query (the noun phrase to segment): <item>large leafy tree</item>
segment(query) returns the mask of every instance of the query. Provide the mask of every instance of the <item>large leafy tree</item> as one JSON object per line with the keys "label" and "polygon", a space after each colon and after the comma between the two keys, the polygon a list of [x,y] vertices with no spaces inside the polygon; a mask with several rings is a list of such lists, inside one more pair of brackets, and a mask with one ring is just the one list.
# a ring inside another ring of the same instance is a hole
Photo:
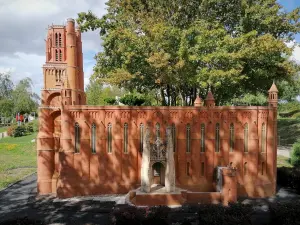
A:
{"label": "large leafy tree", "polygon": [[94,69],[94,79],[124,87],[128,89],[146,93],[152,90],[156,90],[162,105],[191,105],[197,93],[204,97],[210,85],[218,102],[227,102],[230,98],[239,96],[244,93],[252,93],[266,92],[274,79],[278,81],[291,81],[297,70],[296,64],[288,59],[293,49],[287,47],[285,43],[293,39],[295,34],[299,31],[299,8],[289,13],[284,12],[276,0],[155,0],[108,0],[108,13],[100,19],[90,11],[86,13],[79,13],[77,21],[80,25],[82,31],[100,29],[100,34],[103,40],[103,51],[96,56],[97,63]]}
{"label": "large leafy tree", "polygon": [[13,112],[16,113],[20,112],[21,113],[29,113],[34,112],[37,110],[38,104],[39,99],[40,99],[38,95],[32,91],[32,80],[29,78],[25,78],[21,80],[20,80],[13,91],[12,96],[12,97],[14,104]]}

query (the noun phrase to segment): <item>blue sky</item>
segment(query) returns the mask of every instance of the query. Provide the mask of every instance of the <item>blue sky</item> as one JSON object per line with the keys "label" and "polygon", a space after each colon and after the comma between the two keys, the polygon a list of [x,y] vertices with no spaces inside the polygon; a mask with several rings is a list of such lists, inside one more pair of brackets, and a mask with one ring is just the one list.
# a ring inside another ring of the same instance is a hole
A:
{"label": "blue sky", "polygon": [[[42,66],[45,62],[45,40],[48,25],[54,24],[63,25],[67,18],[76,18],[78,12],[85,12],[91,10],[100,17],[106,13],[106,7],[105,2],[108,0],[16,0],[0,0],[0,72],[6,71],[10,71],[14,82],[16,83],[22,78],[29,77],[33,80],[34,86],[34,91],[39,94],[40,90],[43,86],[43,81]],[[88,84],[95,62],[94,58],[95,54],[101,50],[101,42],[98,31],[82,33],[85,81],[85,84]],[[290,11],[300,6],[300,0],[278,0],[279,3],[283,5],[285,10]],[[292,57],[300,63],[300,47],[295,47]],[[300,35],[297,35],[296,40],[300,44]]]}

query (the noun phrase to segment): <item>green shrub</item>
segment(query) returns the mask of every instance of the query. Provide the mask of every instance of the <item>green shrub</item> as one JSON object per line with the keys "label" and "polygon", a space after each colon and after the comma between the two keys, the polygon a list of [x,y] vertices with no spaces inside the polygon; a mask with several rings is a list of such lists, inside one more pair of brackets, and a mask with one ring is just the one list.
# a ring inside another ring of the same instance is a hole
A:
{"label": "green shrub", "polygon": [[104,98],[104,101],[109,105],[116,105],[117,102],[115,98],[113,97],[106,97],[108,98]]}
{"label": "green shrub", "polygon": [[30,122],[25,125],[26,131],[28,134],[31,133],[35,132],[34,131],[33,124],[34,123]]}
{"label": "green shrub", "polygon": [[291,158],[291,164],[294,166],[298,166],[299,168],[300,164],[300,142],[296,142],[296,144],[295,142],[292,149]]}
{"label": "green shrub", "polygon": [[[292,118],[296,119],[300,119],[300,112],[293,114]],[[300,111],[300,110],[299,109],[299,111]]]}
{"label": "green shrub", "polygon": [[18,137],[25,136],[27,133],[26,127],[23,125],[16,127],[15,131],[13,135],[14,137]]}
{"label": "green shrub", "polygon": [[39,120],[37,119],[34,120],[30,122],[33,124],[33,132],[38,132],[39,130]]}
{"label": "green shrub", "polygon": [[124,96],[120,98],[120,102],[124,104],[124,105],[133,106],[139,106],[143,105],[146,101],[146,97],[142,95],[137,93],[132,93],[134,94],[127,94]]}

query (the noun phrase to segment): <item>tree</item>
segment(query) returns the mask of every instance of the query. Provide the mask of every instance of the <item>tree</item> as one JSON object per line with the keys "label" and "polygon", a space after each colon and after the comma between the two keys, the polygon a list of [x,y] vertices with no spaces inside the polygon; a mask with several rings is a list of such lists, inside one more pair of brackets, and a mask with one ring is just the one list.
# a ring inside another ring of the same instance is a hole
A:
{"label": "tree", "polygon": [[126,93],[125,91],[115,86],[111,85],[107,85],[105,86],[104,84],[92,79],[91,78],[89,85],[87,85],[86,91],[87,99],[87,103],[90,105],[107,105],[116,104],[116,96],[121,96]]}
{"label": "tree", "polygon": [[11,99],[11,96],[14,86],[10,76],[11,76],[9,72],[5,73],[1,73],[0,71],[0,100],[5,99]]}
{"label": "tree", "polygon": [[26,78],[19,81],[12,93],[12,97],[14,104],[14,110],[13,108],[14,113],[19,113],[17,112],[24,113],[30,113],[36,111],[38,106],[39,96],[32,91],[32,81],[30,78]]}
{"label": "tree", "polygon": [[296,64],[288,59],[293,50],[286,46],[285,42],[292,40],[299,29],[299,8],[289,13],[284,12],[279,4],[274,0],[201,0],[197,1],[175,0],[160,1],[156,0],[129,0],[125,1],[109,0],[107,4],[109,12],[100,19],[90,11],[86,13],[79,13],[77,21],[80,25],[82,31],[93,30],[100,28],[100,34],[103,40],[103,51],[96,56],[97,61],[93,77],[105,82],[123,87],[131,91],[135,89],[139,92],[146,93],[153,89],[157,91],[162,105],[191,105],[198,93],[202,98],[206,95],[208,86],[212,87],[217,103],[223,103],[229,101],[233,97],[238,97],[245,93],[267,92],[274,78],[278,81],[291,81],[297,70]]}

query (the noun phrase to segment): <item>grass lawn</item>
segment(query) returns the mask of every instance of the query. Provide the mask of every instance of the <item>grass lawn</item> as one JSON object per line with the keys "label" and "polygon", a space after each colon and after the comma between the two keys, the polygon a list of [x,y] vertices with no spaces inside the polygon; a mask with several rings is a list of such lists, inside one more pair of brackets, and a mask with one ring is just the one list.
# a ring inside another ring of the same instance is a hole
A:
{"label": "grass lawn", "polygon": [[290,159],[286,157],[279,155],[277,155],[277,167],[293,167],[290,162]]}
{"label": "grass lawn", "polygon": [[22,179],[24,177],[35,172],[36,172],[36,143],[30,141],[35,138],[37,134],[35,133],[30,135],[22,137],[15,138],[11,137],[0,139],[0,190],[12,183]]}
{"label": "grass lawn", "polygon": [[6,131],[8,127],[0,127],[0,133],[5,132]]}
{"label": "grass lawn", "polygon": [[300,141],[300,119],[291,119],[287,118],[289,119],[278,119],[278,145],[290,147],[292,145],[299,139]]}

